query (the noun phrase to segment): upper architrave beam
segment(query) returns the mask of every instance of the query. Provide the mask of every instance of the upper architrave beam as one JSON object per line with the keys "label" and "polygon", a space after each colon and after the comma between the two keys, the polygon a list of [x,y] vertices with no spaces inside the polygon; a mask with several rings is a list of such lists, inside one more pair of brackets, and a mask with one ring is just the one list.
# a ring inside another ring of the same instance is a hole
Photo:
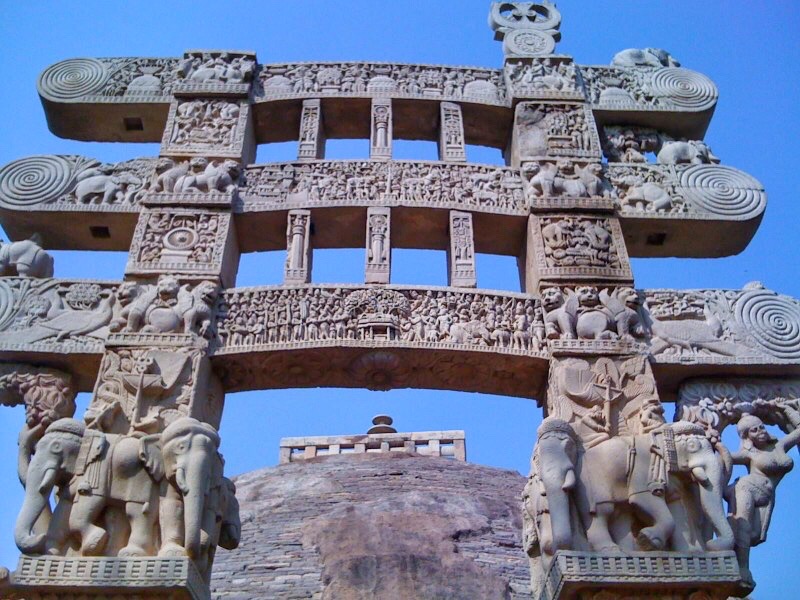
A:
{"label": "upper architrave beam", "polygon": [[[360,62],[262,64],[254,69],[252,97],[256,143],[297,140],[303,100],[320,97],[329,117],[326,134],[330,138],[368,137],[370,98],[393,98],[394,138],[438,140],[439,101],[457,102],[463,107],[465,142],[504,148],[510,131],[514,104],[523,99],[587,100],[598,124],[627,123],[655,127],[679,138],[702,139],[717,101],[717,89],[708,78],[691,70],[672,67],[574,66],[569,56],[543,59],[510,59],[503,69],[412,64]],[[188,85],[181,77],[183,61],[176,58],[80,58],[65,60],[48,67],[39,78],[38,88],[50,129],[60,137],[91,141],[160,142],[172,100]]]}
{"label": "upper architrave beam", "polygon": [[[215,191],[165,192],[180,189],[181,166],[164,159],[142,158],[109,165],[81,156],[45,155],[20,159],[0,168],[0,211],[5,229],[12,239],[26,239],[34,233],[42,234],[45,248],[128,250],[142,204],[160,203],[174,197],[193,206],[210,208],[231,203],[242,252],[284,248],[287,210],[311,210],[318,225],[315,247],[359,247],[367,207],[376,206],[393,207],[394,244],[398,247],[447,249],[447,210],[467,211],[474,214],[476,251],[513,255],[520,255],[528,214],[557,210],[587,211],[616,209],[630,256],[658,256],[709,257],[735,254],[745,247],[757,229],[767,201],[761,183],[741,171],[716,164],[584,163],[567,172],[555,160],[524,164],[520,170],[490,165],[432,162],[347,160],[343,161],[312,160],[247,166],[236,184],[238,172],[226,174],[224,161],[214,163],[220,175]],[[326,227],[326,223],[337,224],[347,221],[352,227]],[[702,224],[704,235],[696,235],[696,224]],[[66,218],[72,227],[63,227]]]}
{"label": "upper architrave beam", "polygon": [[[221,293],[214,307],[191,318],[207,337],[186,333],[174,333],[175,341],[208,348],[213,365],[220,370],[227,390],[304,386],[415,387],[457,389],[540,398],[550,356],[588,356],[599,353],[640,354],[649,356],[663,399],[674,399],[681,381],[698,377],[800,377],[800,302],[753,284],[742,290],[644,290],[637,293],[621,286],[595,290],[600,304],[581,308],[585,292],[578,288],[552,288],[537,295],[452,288],[311,285],[232,288]],[[120,336],[146,311],[150,288],[137,290],[129,283],[8,277],[0,279],[0,360],[44,365],[72,372],[78,391],[92,390],[105,346]],[[581,339],[582,317],[596,324],[602,315],[611,333],[599,332],[597,339]],[[202,308],[210,287],[185,285],[180,294],[191,294]]]}

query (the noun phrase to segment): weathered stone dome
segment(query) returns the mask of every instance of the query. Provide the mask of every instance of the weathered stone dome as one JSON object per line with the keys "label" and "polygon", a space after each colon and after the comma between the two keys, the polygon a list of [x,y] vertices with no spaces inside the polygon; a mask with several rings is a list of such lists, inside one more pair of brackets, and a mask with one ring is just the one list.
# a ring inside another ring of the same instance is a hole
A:
{"label": "weathered stone dome", "polygon": [[212,596],[228,600],[266,598],[383,599],[510,599],[530,597],[528,562],[521,547],[520,495],[526,480],[516,472],[440,458],[401,453],[364,454],[321,457],[254,471],[235,478],[241,510],[242,541],[237,551],[218,551],[214,567]]}

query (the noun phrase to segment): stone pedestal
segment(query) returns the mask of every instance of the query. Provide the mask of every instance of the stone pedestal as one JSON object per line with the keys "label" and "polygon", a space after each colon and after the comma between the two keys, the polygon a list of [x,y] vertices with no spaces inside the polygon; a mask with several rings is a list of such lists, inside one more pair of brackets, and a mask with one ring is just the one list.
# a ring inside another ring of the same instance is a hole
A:
{"label": "stone pedestal", "polygon": [[536,598],[540,600],[615,600],[619,599],[632,600],[646,599],[659,600],[721,600],[738,593],[740,580],[736,558],[733,552],[708,552],[701,554],[662,552],[637,552],[626,554],[605,554],[571,551],[559,551],[554,557],[549,569],[544,587]]}
{"label": "stone pedestal", "polygon": [[109,598],[133,599],[206,600],[210,597],[207,586],[189,558],[106,558],[35,556],[23,555],[10,579],[10,585],[5,589],[0,588],[4,598],[35,600],[48,598],[97,600]]}

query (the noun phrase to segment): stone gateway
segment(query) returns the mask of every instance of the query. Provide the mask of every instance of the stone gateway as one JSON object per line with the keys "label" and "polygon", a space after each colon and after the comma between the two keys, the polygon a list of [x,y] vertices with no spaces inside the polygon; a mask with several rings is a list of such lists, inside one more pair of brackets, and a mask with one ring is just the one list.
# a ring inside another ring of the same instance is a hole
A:
{"label": "stone gateway", "polygon": [[[13,532],[21,555],[15,571],[0,573],[0,597],[19,599],[189,598],[320,598],[475,598],[720,600],[748,595],[756,584],[749,562],[751,548],[765,541],[780,482],[794,467],[789,452],[800,440],[800,302],[753,282],[738,290],[638,289],[630,257],[716,257],[739,253],[751,242],[765,210],[766,193],[757,179],[721,161],[703,139],[718,100],[716,85],[660,48],[623,49],[606,65],[583,65],[557,52],[562,13],[547,1],[492,3],[487,19],[505,57],[499,69],[370,62],[260,63],[254,51],[192,50],[177,58],[73,58],[48,66],[37,82],[48,125],[56,136],[85,141],[161,142],[159,155],[111,164],[72,154],[22,157],[0,168],[0,221],[12,241],[0,245],[0,404],[25,406],[17,465],[25,495]],[[280,466],[233,480],[225,476],[219,431],[226,392],[316,386],[386,389],[405,387],[483,392],[538,399],[546,416],[535,435],[529,477],[467,464],[463,431],[397,433],[382,416],[367,435],[284,439]],[[62,279],[48,250],[127,250],[129,258],[122,281]],[[448,286],[392,285],[392,247],[447,250]],[[364,280],[335,286],[314,282],[313,251],[333,247],[359,247],[365,250]],[[235,285],[241,253],[285,250],[283,285],[250,287]],[[477,289],[477,251],[518,257],[521,293]],[[369,159],[326,160],[326,140],[354,136],[369,139]],[[394,139],[430,140],[439,144],[437,161],[394,160]],[[297,141],[297,160],[255,165],[257,144]],[[505,167],[468,163],[467,144],[502,149]],[[325,496],[322,505],[294,513],[283,509],[311,494]],[[742,445],[733,452],[720,441],[725,427],[735,427]],[[75,394],[92,391],[89,408],[76,419]],[[664,399],[677,399],[676,422],[664,420]],[[731,482],[733,465],[743,465],[748,473]],[[263,588],[247,578],[258,571]],[[356,476],[372,482],[357,490]],[[777,438],[764,425],[781,427]]]}

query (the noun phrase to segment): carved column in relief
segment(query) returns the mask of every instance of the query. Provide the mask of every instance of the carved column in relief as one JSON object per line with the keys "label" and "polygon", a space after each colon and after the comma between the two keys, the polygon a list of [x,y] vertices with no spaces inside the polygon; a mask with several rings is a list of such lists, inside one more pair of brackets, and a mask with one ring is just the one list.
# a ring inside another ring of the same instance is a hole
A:
{"label": "carved column in relief", "polygon": [[457,103],[441,102],[440,108],[439,159],[443,161],[460,162],[466,162],[464,127],[461,108]]}
{"label": "carved column in relief", "polygon": [[370,159],[391,159],[392,153],[392,109],[391,100],[386,98],[376,98],[372,100],[371,112]]}
{"label": "carved column in relief", "polygon": [[325,154],[325,137],[321,101],[318,99],[308,99],[303,101],[300,124],[300,130],[298,150],[298,160],[306,160],[323,159]]}
{"label": "carved column in relief", "polygon": [[390,280],[391,252],[391,230],[390,209],[385,207],[370,207],[367,213],[366,240],[366,260],[365,283],[388,284]]}
{"label": "carved column in relief", "polygon": [[287,220],[287,255],[285,264],[284,283],[290,284],[303,283],[309,283],[311,275],[312,255],[310,242],[311,228],[311,214],[309,210],[289,210]]}
{"label": "carved column in relief", "polygon": [[450,211],[449,225],[450,229],[450,243],[448,249],[448,280],[450,286],[459,287],[477,287],[476,275],[475,252],[472,219],[472,214],[456,211]]}

